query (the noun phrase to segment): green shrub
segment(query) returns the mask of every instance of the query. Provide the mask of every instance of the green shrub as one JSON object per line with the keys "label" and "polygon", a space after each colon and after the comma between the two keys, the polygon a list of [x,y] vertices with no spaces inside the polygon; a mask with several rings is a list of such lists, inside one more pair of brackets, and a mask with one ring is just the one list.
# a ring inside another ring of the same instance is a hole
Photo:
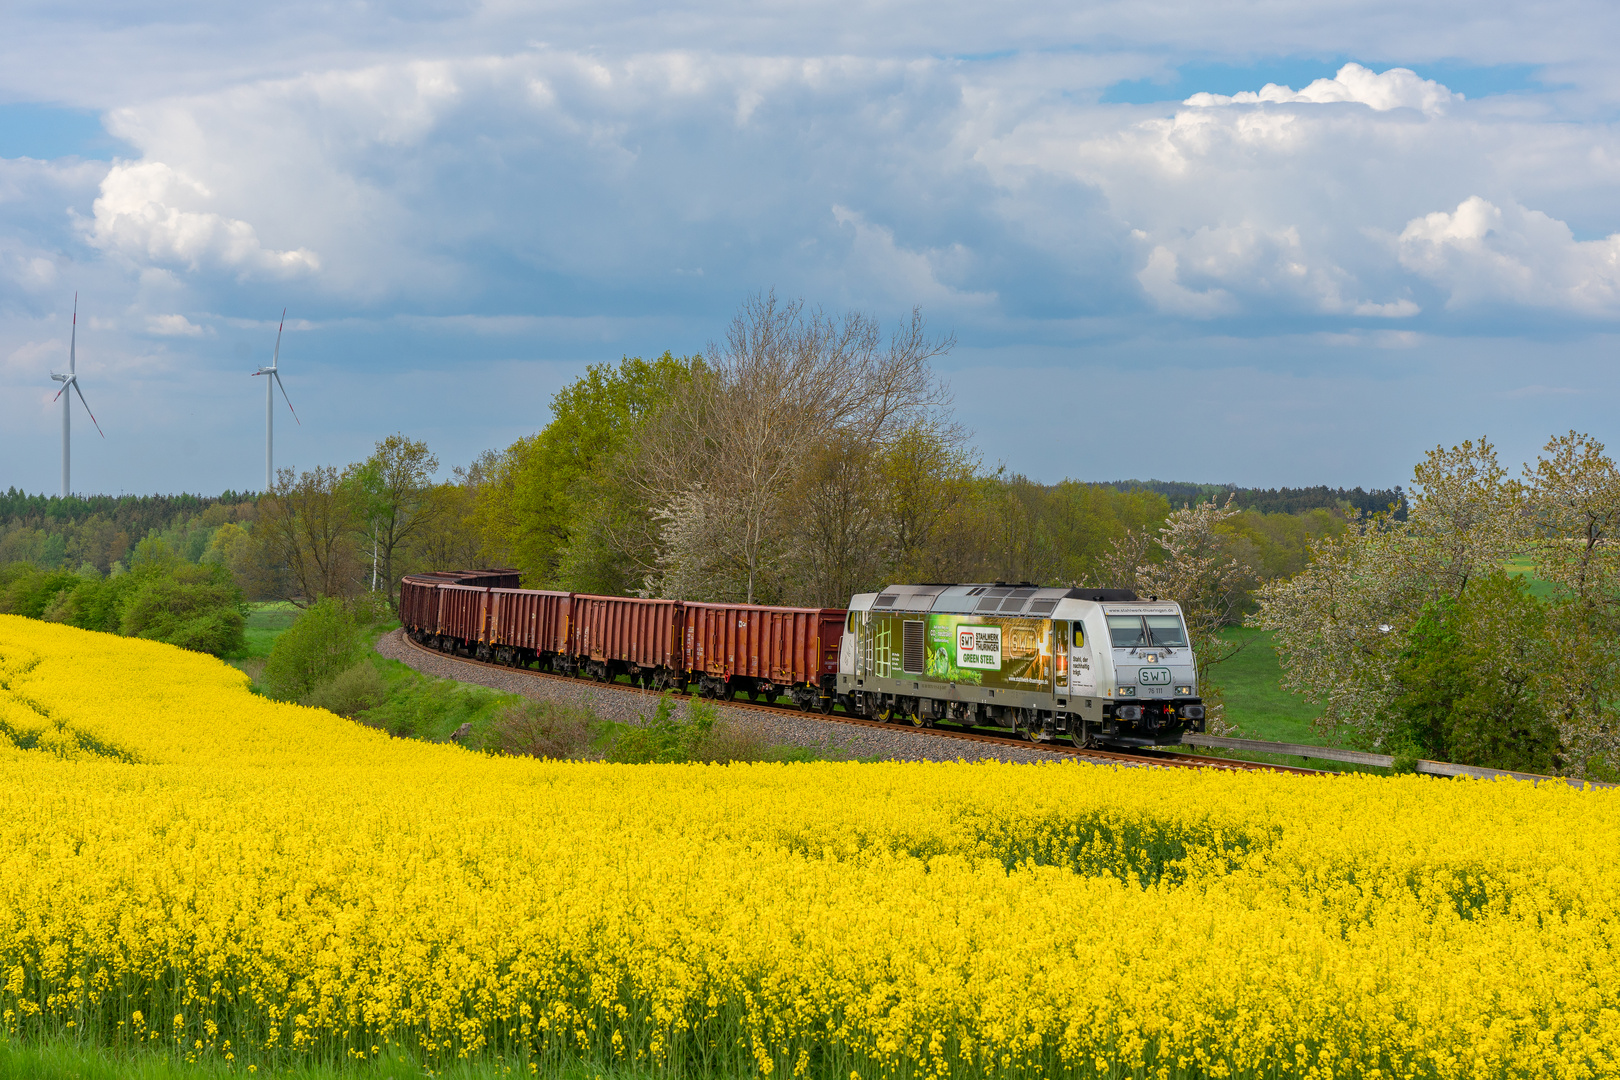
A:
{"label": "green shrub", "polygon": [[57,594],[41,615],[44,620],[64,623],[84,629],[118,634],[121,629],[124,603],[143,579],[125,573],[116,578],[82,580],[76,587]]}
{"label": "green shrub", "polygon": [[260,683],[268,695],[286,700],[301,700],[318,685],[333,679],[358,661],[366,648],[363,637],[350,611],[338,600],[327,598],[314,603],[285,631],[277,638],[270,652]]}
{"label": "green shrub", "polygon": [[643,725],[618,725],[604,757],[610,761],[624,763],[726,762],[776,760],[781,756],[766,738],[762,727],[719,718],[713,705],[700,699],[688,700],[685,719],[675,718],[675,702],[668,694],[661,698],[655,715]]}
{"label": "green shrub", "polygon": [[6,568],[3,579],[4,589],[0,597],[0,612],[39,619],[59,593],[76,588],[84,581],[77,574],[64,571],[43,571],[27,563],[14,563]]}
{"label": "green shrub", "polygon": [[603,722],[586,707],[561,705],[544,701],[524,700],[508,705],[498,713],[481,739],[481,748],[488,752],[512,756],[526,756],[558,760],[599,759],[601,754],[593,750],[592,744],[604,728]]}
{"label": "green shrub", "polygon": [[[385,702],[357,717],[363,722],[386,730],[394,736],[435,740],[445,740],[464,723],[472,725],[475,732],[482,731],[494,714],[511,701],[512,696],[479,686],[464,684],[448,679],[426,677],[409,671],[390,687],[389,697]],[[483,737],[477,734],[468,745],[478,745]]]}
{"label": "green shrub", "polygon": [[240,591],[220,567],[171,565],[161,569],[156,567],[136,573],[122,604],[119,631],[124,635],[163,642],[195,651],[224,655],[241,651],[244,644],[245,611]]}
{"label": "green shrub", "polygon": [[1410,633],[1393,674],[1397,692],[1388,715],[1397,758],[1419,758],[1527,772],[1552,773],[1561,765],[1558,727],[1546,709],[1543,676],[1552,669],[1546,608],[1529,593],[1521,579],[1499,571],[1471,582],[1461,598],[1429,603]]}
{"label": "green shrub", "polygon": [[363,659],[357,663],[318,685],[300,699],[301,704],[324,709],[351,719],[358,717],[361,713],[378,706],[387,700],[389,693],[386,683],[374,664]]}

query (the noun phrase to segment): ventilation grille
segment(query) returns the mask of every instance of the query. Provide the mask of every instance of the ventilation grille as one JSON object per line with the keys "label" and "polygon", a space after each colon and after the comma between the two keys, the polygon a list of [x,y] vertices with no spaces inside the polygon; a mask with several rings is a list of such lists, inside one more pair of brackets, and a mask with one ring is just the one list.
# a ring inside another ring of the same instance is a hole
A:
{"label": "ventilation grille", "polygon": [[1034,594],[1035,589],[1015,589],[1003,601],[999,609],[1001,613],[1010,614],[1020,612],[1028,601]]}
{"label": "ventilation grille", "polygon": [[1057,602],[1055,599],[1040,599],[1031,603],[1030,608],[1030,613],[1040,615],[1050,614],[1053,610]]}
{"label": "ventilation grille", "polygon": [[875,606],[880,607],[892,607],[896,601],[897,597],[893,595],[886,595],[877,598]]}
{"label": "ventilation grille", "polygon": [[925,648],[925,622],[908,620],[903,623],[903,671],[907,673],[920,673],[924,670],[926,649]]}

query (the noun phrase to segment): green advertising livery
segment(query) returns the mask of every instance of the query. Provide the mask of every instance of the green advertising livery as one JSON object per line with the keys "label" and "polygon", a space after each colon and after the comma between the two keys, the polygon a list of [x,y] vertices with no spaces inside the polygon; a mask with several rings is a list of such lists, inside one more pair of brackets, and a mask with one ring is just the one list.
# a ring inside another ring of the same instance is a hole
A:
{"label": "green advertising livery", "polygon": [[1033,740],[1065,738],[1080,746],[1101,742],[1147,745],[1179,742],[1182,732],[1203,730],[1204,710],[1197,693],[1195,663],[1178,604],[1140,599],[1123,590],[1036,587],[1030,584],[900,585],[852,598],[840,658],[837,694],[858,715],[925,725],[941,722],[1011,727]]}

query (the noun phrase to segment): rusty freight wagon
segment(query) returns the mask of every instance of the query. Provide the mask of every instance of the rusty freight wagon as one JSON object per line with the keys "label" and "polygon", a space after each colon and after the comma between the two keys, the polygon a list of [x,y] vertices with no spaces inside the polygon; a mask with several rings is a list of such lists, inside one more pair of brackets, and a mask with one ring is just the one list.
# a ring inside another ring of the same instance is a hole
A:
{"label": "rusty freight wagon", "polygon": [[453,640],[461,651],[468,652],[487,653],[487,638],[490,588],[446,583],[437,586],[440,599],[439,608],[438,633],[441,638]]}
{"label": "rusty freight wagon", "polygon": [[815,707],[830,713],[834,702],[839,651],[845,616],[844,609],[818,609],[698,603],[685,603],[683,655],[688,677],[698,682],[703,696],[729,698],[740,691],[759,701],[769,701],[784,693],[803,709]]}
{"label": "rusty freight wagon", "polygon": [[436,572],[406,576],[401,581],[399,611],[404,630],[420,641],[433,641],[441,649],[471,653],[482,650],[486,655],[489,611],[487,594],[491,587],[518,588],[519,572],[514,569],[486,569],[469,571]]}
{"label": "rusty freight wagon", "polygon": [[569,652],[571,594],[566,592],[509,588],[493,588],[489,590],[490,606],[488,642],[492,656],[497,662],[524,667],[538,660],[543,666],[556,667]]}
{"label": "rusty freight wagon", "polygon": [[571,597],[569,651],[574,669],[599,680],[611,680],[622,674],[653,688],[684,687],[679,633],[683,603],[675,600],[616,597],[576,594]]}

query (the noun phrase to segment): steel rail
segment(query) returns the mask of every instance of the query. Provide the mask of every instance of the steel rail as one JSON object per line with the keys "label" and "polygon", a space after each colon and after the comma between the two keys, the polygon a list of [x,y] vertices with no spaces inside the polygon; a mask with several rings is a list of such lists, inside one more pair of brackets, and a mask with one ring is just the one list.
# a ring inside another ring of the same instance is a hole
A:
{"label": "steel rail", "polygon": [[[888,731],[909,731],[921,735],[1029,749],[1095,761],[1178,768],[1203,768],[1233,771],[1261,771],[1313,776],[1334,775],[1325,771],[1265,763],[1178,753],[1134,754],[1075,747],[1054,742],[1028,740],[946,728],[877,721],[845,714],[829,713],[733,699],[714,698],[721,705],[803,719],[807,718]],[[606,689],[656,698],[667,692],[684,696],[694,696],[689,689],[657,691],[646,688],[479,660],[424,646],[401,629],[400,639],[413,649],[427,655],[463,664],[577,685],[584,683]]]}

